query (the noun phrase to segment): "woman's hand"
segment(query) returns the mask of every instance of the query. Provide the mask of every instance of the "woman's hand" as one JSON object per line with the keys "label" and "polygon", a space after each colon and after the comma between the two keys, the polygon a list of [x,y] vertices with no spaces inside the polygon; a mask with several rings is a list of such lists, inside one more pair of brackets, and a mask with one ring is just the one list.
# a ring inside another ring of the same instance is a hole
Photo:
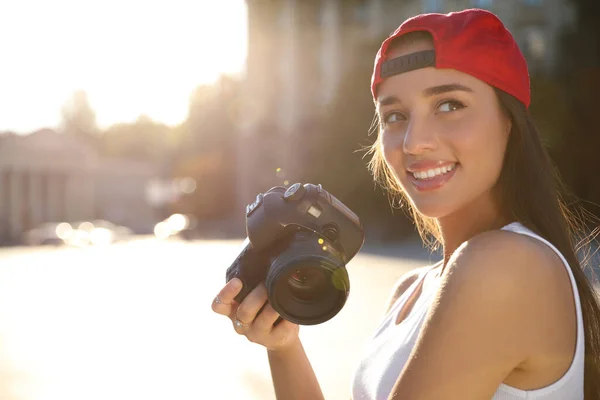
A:
{"label": "woman's hand", "polygon": [[239,305],[234,299],[242,288],[242,281],[233,277],[221,290],[212,303],[212,310],[231,319],[234,329],[238,334],[246,336],[249,341],[263,346],[273,352],[280,352],[298,340],[299,326],[283,319],[274,325],[280,316],[269,304],[265,285],[262,283],[252,290]]}

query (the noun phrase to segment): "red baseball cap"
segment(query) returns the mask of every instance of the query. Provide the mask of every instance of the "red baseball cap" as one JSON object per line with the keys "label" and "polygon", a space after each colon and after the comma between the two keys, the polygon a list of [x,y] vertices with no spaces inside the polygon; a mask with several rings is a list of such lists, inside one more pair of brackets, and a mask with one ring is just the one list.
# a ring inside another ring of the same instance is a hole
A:
{"label": "red baseball cap", "polygon": [[[387,77],[420,68],[430,67],[454,69],[466,73],[514,96],[528,108],[530,104],[530,79],[526,61],[512,35],[505,27],[498,17],[489,11],[478,9],[468,9],[462,11],[445,14],[432,13],[418,15],[407,20],[383,42],[376,56],[371,83],[371,89],[374,101],[377,97],[377,86]],[[388,61],[386,51],[393,40],[407,33],[416,31],[425,31],[430,33],[433,39],[434,50],[415,53],[389,60]]]}

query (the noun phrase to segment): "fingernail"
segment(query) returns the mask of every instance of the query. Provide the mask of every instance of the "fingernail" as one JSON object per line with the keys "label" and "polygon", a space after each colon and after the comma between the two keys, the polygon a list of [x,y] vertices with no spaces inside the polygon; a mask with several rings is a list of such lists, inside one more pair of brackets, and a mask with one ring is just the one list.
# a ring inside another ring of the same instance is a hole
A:
{"label": "fingernail", "polygon": [[241,288],[243,284],[241,280],[238,278],[233,278],[232,281],[231,286],[232,284],[233,289],[237,289],[236,290]]}

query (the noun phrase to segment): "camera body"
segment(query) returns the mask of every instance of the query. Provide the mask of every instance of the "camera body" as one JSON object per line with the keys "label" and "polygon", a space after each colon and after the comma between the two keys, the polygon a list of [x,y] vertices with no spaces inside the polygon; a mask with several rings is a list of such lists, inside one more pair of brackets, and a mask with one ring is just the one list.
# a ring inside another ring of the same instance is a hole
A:
{"label": "camera body", "polygon": [[226,272],[226,282],[237,276],[243,283],[243,288],[235,299],[239,303],[260,283],[264,281],[271,306],[285,319],[298,324],[307,325],[319,324],[333,318],[345,304],[349,291],[349,277],[345,266],[358,252],[364,243],[364,230],[359,217],[320,185],[296,183],[288,188],[277,186],[257,195],[256,200],[246,208],[246,226],[247,236],[242,250]]}

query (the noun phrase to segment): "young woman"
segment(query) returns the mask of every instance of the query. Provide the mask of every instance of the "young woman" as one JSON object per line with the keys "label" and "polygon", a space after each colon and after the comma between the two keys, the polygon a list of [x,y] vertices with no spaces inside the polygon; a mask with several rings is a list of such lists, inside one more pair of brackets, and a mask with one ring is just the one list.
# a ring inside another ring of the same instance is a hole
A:
{"label": "young woman", "polygon": [[[405,399],[413,400],[462,399],[528,399],[561,400],[599,398],[600,310],[592,287],[580,267],[573,249],[574,233],[550,162],[528,113],[530,98],[529,76],[526,62],[512,36],[495,15],[485,10],[472,9],[448,14],[424,14],[405,21],[382,45],[376,57],[371,87],[379,123],[379,135],[372,148],[371,171],[389,190],[407,200],[423,238],[438,242],[444,250],[441,263],[411,272],[398,282],[384,319],[366,347],[364,357],[357,370],[352,389],[354,400]],[[266,347],[278,399],[323,399],[319,385],[298,337],[298,326],[286,321],[273,327],[278,314],[268,305],[257,315],[267,300],[264,286],[257,287],[240,305],[232,301],[240,289],[240,280],[232,280],[220,291],[213,304],[213,310],[232,319],[235,331]]]}

